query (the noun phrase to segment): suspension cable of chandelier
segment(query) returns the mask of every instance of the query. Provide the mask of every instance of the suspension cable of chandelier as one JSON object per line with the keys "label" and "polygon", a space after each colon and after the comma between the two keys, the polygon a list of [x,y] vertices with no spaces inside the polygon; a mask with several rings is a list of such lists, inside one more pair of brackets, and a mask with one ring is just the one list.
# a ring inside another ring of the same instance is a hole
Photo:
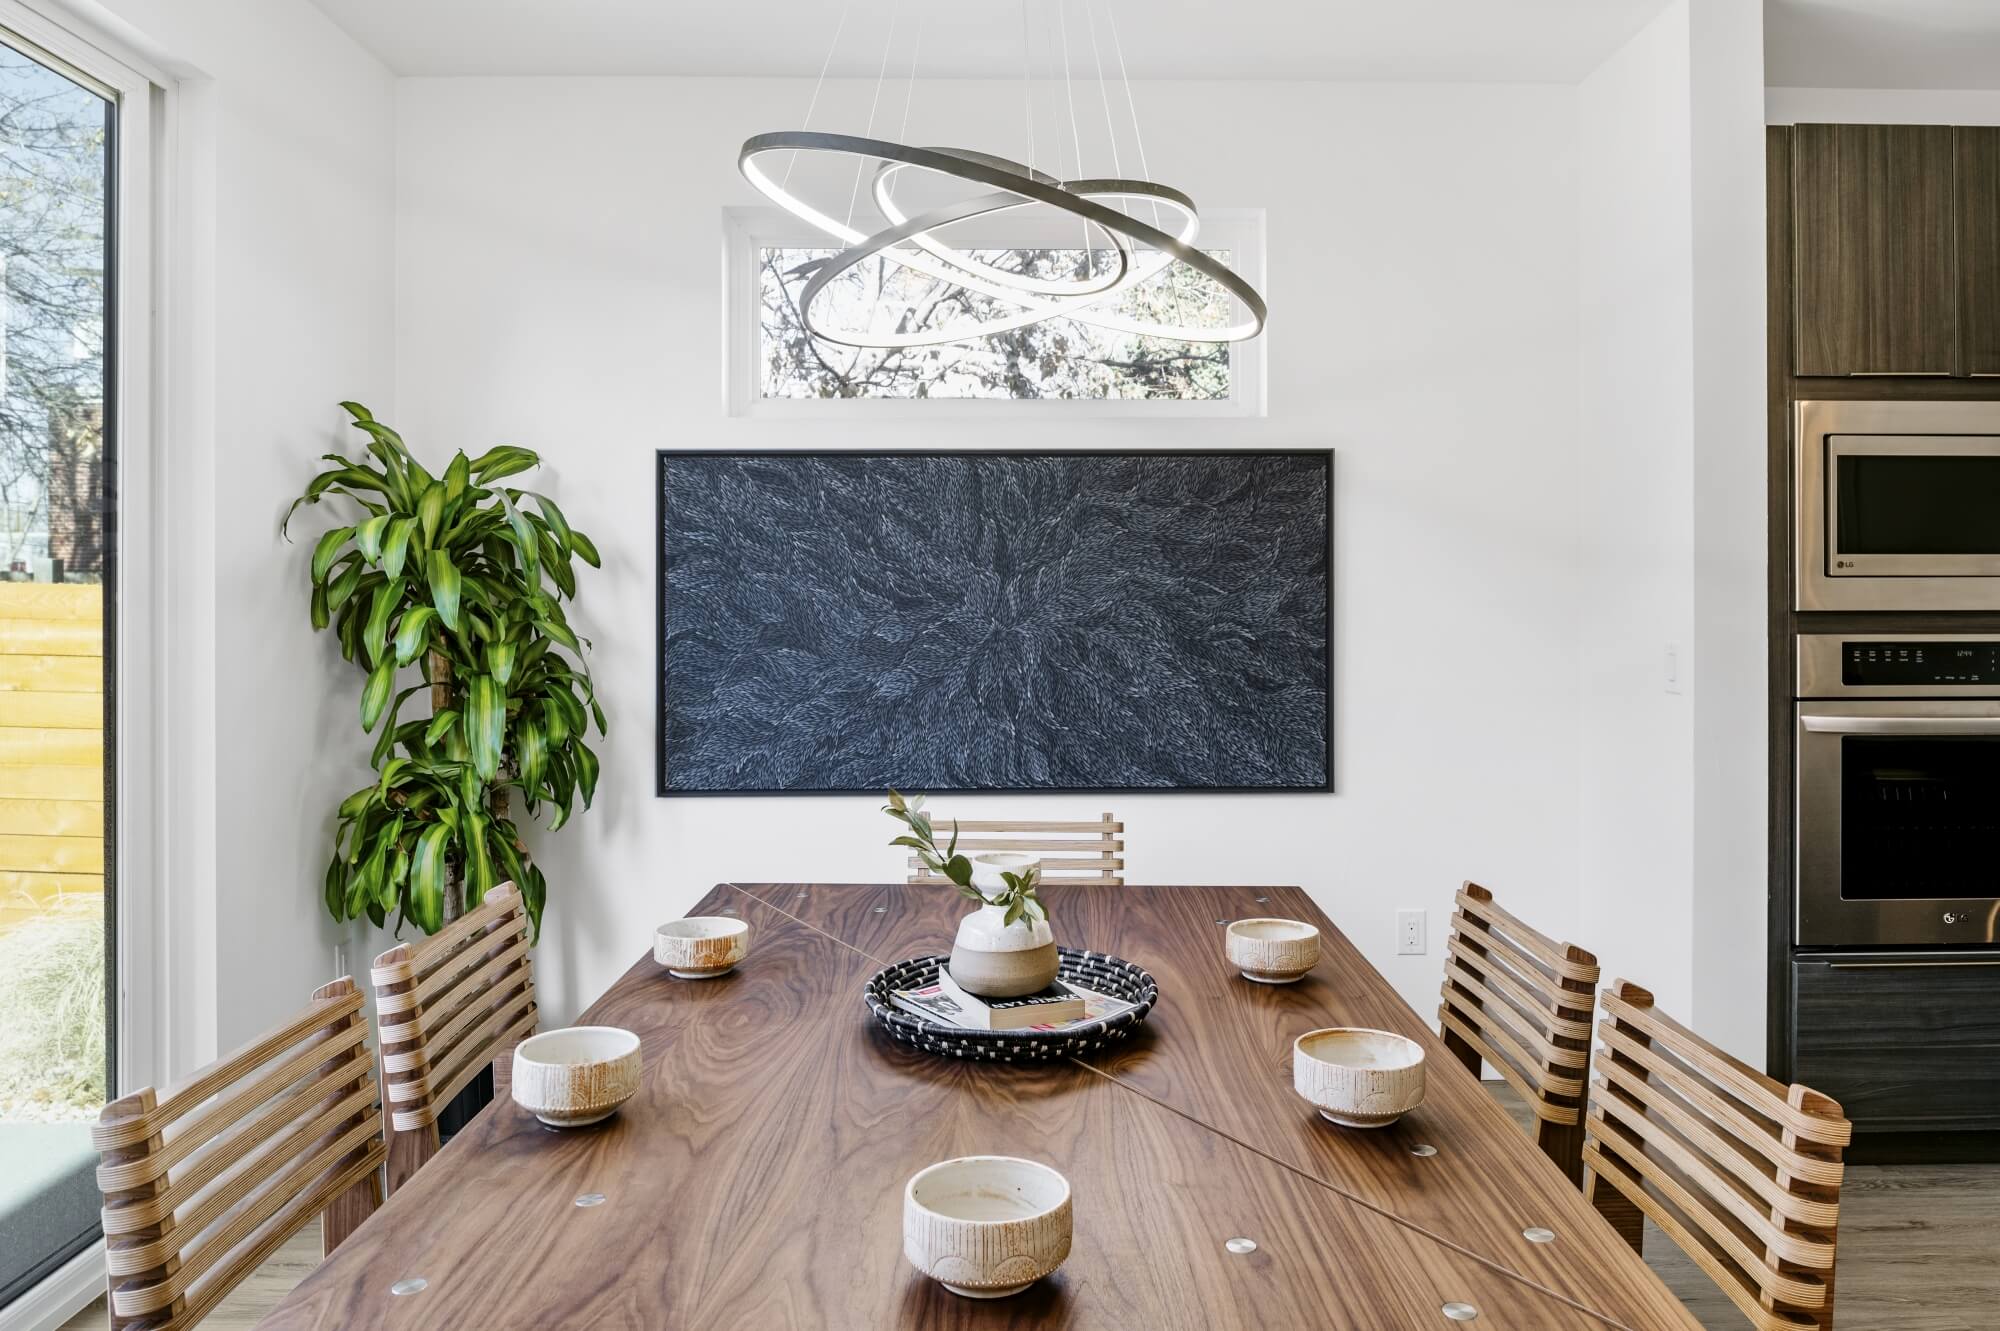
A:
{"label": "suspension cable of chandelier", "polygon": [[[864,137],[872,137],[875,119],[902,5],[901,0],[897,0],[890,19],[871,102]],[[846,225],[851,228],[854,208],[857,201],[864,160],[857,159],[846,219]]]}
{"label": "suspension cable of chandelier", "polygon": [[[836,53],[850,10],[850,5],[843,4],[839,19],[821,67],[806,111],[802,128],[809,130],[827,74]],[[788,160],[782,184],[788,185],[793,167],[796,163],[798,153],[795,149]]]}

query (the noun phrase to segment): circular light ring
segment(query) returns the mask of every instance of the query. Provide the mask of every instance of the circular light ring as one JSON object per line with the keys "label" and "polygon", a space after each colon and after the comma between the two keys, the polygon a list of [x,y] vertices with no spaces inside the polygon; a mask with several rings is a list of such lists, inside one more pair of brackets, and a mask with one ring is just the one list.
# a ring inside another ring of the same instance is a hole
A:
{"label": "circular light ring", "polygon": [[[810,207],[764,173],[754,159],[765,153],[788,150],[821,151],[901,162],[1009,192],[1059,209],[1162,251],[1218,282],[1246,308],[1249,318],[1220,329],[1149,325],[1128,319],[1050,309],[1043,317],[1064,314],[1104,327],[1166,339],[1203,342],[1233,342],[1257,336],[1265,325],[1268,309],[1258,292],[1228,267],[1157,228],[1065,190],[1047,186],[1027,175],[948,153],[857,136],[808,131],[779,131],[751,137],[739,151],[739,169],[755,188],[790,213],[852,245],[865,239],[857,232]],[[1143,181],[1121,181],[1118,194],[1180,199],[1194,212],[1192,200],[1168,187]],[[930,255],[897,255],[898,260],[925,272],[941,266]]]}
{"label": "circular light ring", "polygon": [[[1082,281],[1042,279],[974,259],[968,252],[949,246],[923,231],[910,236],[911,243],[946,263],[1016,291],[1055,296],[1075,296],[1107,292],[1124,284],[1131,269],[1130,243],[1123,235],[1086,222],[1086,229],[1096,231],[1121,255],[1115,270],[1101,277],[1090,273]],[[871,193],[878,209],[893,227],[908,219],[893,200],[893,184],[896,174],[911,169],[907,163],[880,161],[871,181]],[[982,160],[1007,168],[1018,168],[1043,183],[1066,189],[1061,181],[1036,170],[970,150],[936,149],[970,160]],[[1086,270],[1092,266],[1086,237]]]}
{"label": "circular light ring", "polygon": [[[813,303],[822,290],[845,271],[879,254],[894,256],[896,243],[961,220],[1026,206],[1025,200],[1003,190],[934,209],[840,251],[819,264],[800,296],[798,306],[801,321],[810,336],[840,345],[879,349],[896,349],[947,344],[1009,331],[1052,317],[1045,305],[1030,305],[1016,313],[997,318],[961,320],[939,328],[913,332],[878,333],[872,330],[853,332],[823,328],[813,319]],[[986,285],[970,273],[945,279],[957,285],[984,289]],[[1019,306],[1025,303],[1019,296],[1005,295],[999,297]],[[1077,298],[1078,302],[1110,293],[1108,289]]]}
{"label": "circular light ring", "polygon": [[[1107,323],[1107,316],[1083,312],[1120,289],[1116,288],[1056,301],[1040,301],[1004,293],[991,293],[1020,308],[1017,313],[996,318],[960,320],[940,328],[911,332],[878,333],[872,330],[853,332],[821,328],[813,319],[813,300],[841,273],[875,255],[898,253],[892,248],[902,240],[973,217],[1024,206],[1029,202],[1005,190],[943,207],[904,222],[820,262],[800,297],[798,309],[809,335],[837,344],[875,349],[898,349],[947,344],[1010,331],[1054,317],[1080,318],[1093,323]],[[968,277],[956,279],[959,285],[990,291],[984,283]],[[1127,186],[1139,182],[1087,181],[1075,185]],[[1153,272],[1174,261],[1169,255]]]}

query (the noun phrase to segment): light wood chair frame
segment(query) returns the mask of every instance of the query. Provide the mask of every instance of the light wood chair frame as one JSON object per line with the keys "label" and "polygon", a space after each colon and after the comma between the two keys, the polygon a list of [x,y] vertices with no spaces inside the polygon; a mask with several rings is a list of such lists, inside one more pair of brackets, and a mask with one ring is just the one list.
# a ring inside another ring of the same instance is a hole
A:
{"label": "light wood chair frame", "polygon": [[1721,1050],[1655,1009],[1652,993],[1619,979],[1601,995],[1603,1051],[1589,1095],[1585,1195],[1636,1251],[1642,1251],[1644,1221],[1650,1218],[1715,1282],[1758,1331],[1828,1330],[1833,1326],[1839,1192],[1851,1127],[1837,1102],[1804,1086],[1784,1086]]}
{"label": "light wood chair frame", "polygon": [[106,1105],[92,1130],[104,1207],[109,1327],[166,1331],[194,1325],[316,1215],[322,1220],[322,1251],[329,1254],[382,1203],[383,1123],[360,988],[344,976],[316,990],[304,1012],[163,1093],[146,1088]]}
{"label": "light wood chair frame", "polygon": [[[957,820],[958,853],[969,856],[994,852],[1037,854],[1044,882],[1124,886],[1124,825],[1107,811],[1097,821]],[[906,861],[911,872],[907,880],[911,885],[950,886],[949,880],[928,871],[921,859],[913,856]],[[932,811],[931,818],[941,849],[948,843],[953,820]]]}
{"label": "light wood chair frame", "polygon": [[494,1068],[496,1093],[504,1094],[510,1080],[512,1047],[536,1030],[537,1012],[527,918],[518,888],[510,881],[488,890],[480,904],[419,945],[400,945],[377,956],[372,969],[382,1066],[387,1142],[387,1186],[390,1196],[441,1148],[438,1115],[484,1068]]}
{"label": "light wood chair frame", "polygon": [[1438,1014],[1443,1042],[1477,1078],[1488,1063],[1517,1091],[1534,1117],[1537,1146],[1575,1183],[1582,1183],[1583,1118],[1589,1068],[1591,1024],[1600,969],[1594,955],[1574,945],[1556,942],[1497,905],[1488,889],[1467,880],[1460,889],[1446,942],[1445,975]]}

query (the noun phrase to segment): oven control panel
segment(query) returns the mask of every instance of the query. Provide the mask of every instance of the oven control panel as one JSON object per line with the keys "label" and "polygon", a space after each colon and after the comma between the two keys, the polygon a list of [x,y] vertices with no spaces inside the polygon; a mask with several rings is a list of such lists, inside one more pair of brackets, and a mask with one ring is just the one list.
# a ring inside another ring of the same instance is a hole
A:
{"label": "oven control panel", "polygon": [[1985,641],[1900,641],[1870,639],[1841,642],[1841,683],[1851,686],[1897,686],[2000,685],[2000,643]]}

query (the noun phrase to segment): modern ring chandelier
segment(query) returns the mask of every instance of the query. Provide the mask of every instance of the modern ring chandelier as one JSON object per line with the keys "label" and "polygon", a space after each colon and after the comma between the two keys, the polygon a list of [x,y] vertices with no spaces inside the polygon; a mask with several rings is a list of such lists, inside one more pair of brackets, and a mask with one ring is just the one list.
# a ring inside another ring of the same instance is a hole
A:
{"label": "modern ring chandelier", "polygon": [[[1264,328],[1267,306],[1250,283],[1195,244],[1201,223],[1194,200],[1176,188],[1123,175],[1091,0],[1082,0],[1112,162],[1109,176],[1085,176],[1069,60],[1067,0],[1055,0],[1073,160],[1058,147],[1057,171],[1073,168],[1066,179],[1037,165],[1028,0],[1021,0],[1024,99],[1027,116],[1027,163],[969,148],[925,147],[872,136],[897,20],[891,18],[864,134],[817,132],[810,125],[848,17],[843,10],[806,112],[806,128],[755,135],[743,144],[737,165],[750,184],[779,207],[846,247],[816,265],[799,298],[799,319],[812,337],[847,346],[880,350],[932,346],[982,338],[1055,318],[1071,319],[1133,336],[1221,344],[1255,338]],[[909,326],[905,316],[889,327],[837,325],[815,317],[815,300],[841,275],[874,258],[991,299],[1000,313],[957,317],[937,327]],[[1084,228],[1083,274],[1072,278],[1044,278],[991,261],[945,236],[954,225],[1040,206],[1064,213]],[[1164,275],[1178,263],[1219,285],[1232,306],[1219,322],[1192,322],[1179,316],[1166,320],[1130,315],[1119,308],[1127,293]],[[789,184],[801,154],[854,163],[845,219],[815,206]],[[908,214],[896,201],[897,183],[908,172],[977,192]],[[1142,174],[1150,174],[1111,0],[1102,1]],[[870,200],[886,225],[870,234],[854,226],[854,209],[866,175]],[[903,119],[905,134],[916,77],[916,54],[913,48]],[[1092,235],[1108,250],[1109,261],[1100,272]]]}

